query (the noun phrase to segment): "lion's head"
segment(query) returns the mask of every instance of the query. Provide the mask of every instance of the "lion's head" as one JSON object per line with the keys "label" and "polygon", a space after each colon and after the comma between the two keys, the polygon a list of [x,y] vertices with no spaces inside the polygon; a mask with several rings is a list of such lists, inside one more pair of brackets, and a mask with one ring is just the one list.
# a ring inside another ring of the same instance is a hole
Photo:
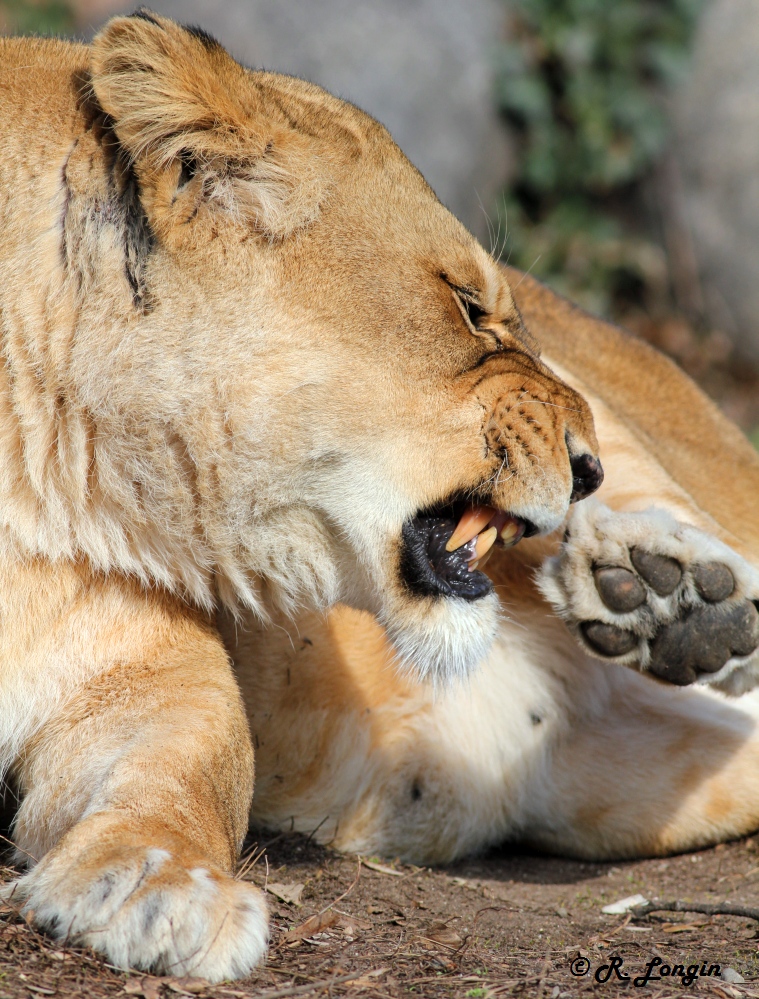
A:
{"label": "lion's head", "polygon": [[592,421],[586,402],[541,363],[538,346],[524,327],[502,270],[445,208],[380,125],[359,110],[298,79],[243,68],[206,34],[143,12],[111,21],[94,40],[90,86],[124,175],[131,171],[146,224],[145,239],[133,239],[129,294],[111,306],[116,330],[98,381],[88,385],[88,404],[108,433],[124,437],[124,413],[141,450],[143,513],[152,503],[153,545],[185,551],[174,572],[191,595],[204,602],[215,586],[222,599],[260,609],[262,591],[282,604],[345,602],[376,612],[401,652],[428,673],[444,676],[467,669],[481,657],[495,628],[496,600],[487,577],[474,564],[498,534],[507,543],[558,527],[571,501],[595,489],[601,476]]}

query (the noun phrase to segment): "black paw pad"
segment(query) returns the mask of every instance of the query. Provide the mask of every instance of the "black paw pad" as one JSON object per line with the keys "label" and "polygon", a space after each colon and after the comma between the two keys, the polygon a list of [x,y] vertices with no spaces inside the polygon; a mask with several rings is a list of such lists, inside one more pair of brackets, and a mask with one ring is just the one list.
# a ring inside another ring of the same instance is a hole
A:
{"label": "black paw pad", "polygon": [[673,558],[655,554],[639,548],[633,548],[630,553],[632,564],[640,575],[659,596],[668,596],[676,589],[680,582],[683,574],[681,564]]}
{"label": "black paw pad", "polygon": [[646,589],[633,572],[620,567],[603,567],[595,570],[594,575],[596,589],[604,604],[610,609],[616,612],[629,612],[635,609],[645,602],[646,596]]}
{"label": "black paw pad", "polygon": [[606,656],[614,657],[623,655],[635,649],[638,643],[637,637],[632,633],[605,623],[596,621],[583,623],[581,630],[588,644],[598,652]]}
{"label": "black paw pad", "polygon": [[695,566],[692,571],[697,591],[704,600],[714,603],[724,600],[731,596],[735,589],[735,581],[730,569],[723,563],[710,563]]}
{"label": "black paw pad", "polygon": [[695,681],[700,673],[716,673],[732,656],[745,657],[759,647],[759,613],[751,601],[739,601],[726,606],[707,606],[696,609],[686,618],[663,627],[652,643],[650,671],[660,678],[677,685],[686,685]]}

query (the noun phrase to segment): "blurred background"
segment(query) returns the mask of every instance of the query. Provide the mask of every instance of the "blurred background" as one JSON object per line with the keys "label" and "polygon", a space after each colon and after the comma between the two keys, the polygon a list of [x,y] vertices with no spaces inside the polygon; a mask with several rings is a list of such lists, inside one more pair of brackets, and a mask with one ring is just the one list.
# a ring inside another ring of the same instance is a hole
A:
{"label": "blurred background", "polygon": [[[759,4],[754,0],[151,0],[150,7],[182,21],[203,25],[245,64],[301,75],[356,103],[383,122],[449,208],[498,256],[538,277],[595,312],[631,328],[675,358],[759,444]],[[90,36],[109,14],[135,9],[123,0],[0,0],[0,31]]]}

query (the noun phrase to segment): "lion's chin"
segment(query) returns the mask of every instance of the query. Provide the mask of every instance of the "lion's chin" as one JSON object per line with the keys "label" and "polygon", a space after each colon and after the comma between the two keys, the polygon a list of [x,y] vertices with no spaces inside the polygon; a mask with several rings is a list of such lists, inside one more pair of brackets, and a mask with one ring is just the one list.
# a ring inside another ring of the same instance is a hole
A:
{"label": "lion's chin", "polygon": [[454,597],[418,599],[410,606],[397,607],[379,616],[396,651],[398,668],[420,679],[438,685],[449,685],[470,675],[486,657],[494,640],[499,616],[499,602],[495,593],[491,592],[474,601]]}

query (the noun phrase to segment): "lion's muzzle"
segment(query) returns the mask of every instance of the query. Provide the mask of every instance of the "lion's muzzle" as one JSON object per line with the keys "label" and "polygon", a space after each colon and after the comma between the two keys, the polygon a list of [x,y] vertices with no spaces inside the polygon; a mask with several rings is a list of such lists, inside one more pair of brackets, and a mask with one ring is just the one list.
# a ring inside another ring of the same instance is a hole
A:
{"label": "lion's muzzle", "polygon": [[469,601],[476,600],[490,592],[493,586],[481,569],[496,544],[510,548],[524,537],[537,533],[537,529],[528,521],[497,510],[489,505],[474,505],[452,501],[434,509],[420,512],[403,526],[402,537],[401,575],[407,588],[418,595],[456,597]]}
{"label": "lion's muzzle", "polygon": [[[402,531],[401,576],[406,587],[417,595],[455,597],[470,601],[477,600],[491,591],[493,585],[481,570],[496,545],[512,547],[524,538],[539,533],[539,529],[529,520],[498,510],[493,506],[452,500],[433,509],[420,512],[404,524]],[[604,472],[599,459],[588,453],[570,456],[572,487],[570,503],[578,502],[595,492],[603,482]]]}

